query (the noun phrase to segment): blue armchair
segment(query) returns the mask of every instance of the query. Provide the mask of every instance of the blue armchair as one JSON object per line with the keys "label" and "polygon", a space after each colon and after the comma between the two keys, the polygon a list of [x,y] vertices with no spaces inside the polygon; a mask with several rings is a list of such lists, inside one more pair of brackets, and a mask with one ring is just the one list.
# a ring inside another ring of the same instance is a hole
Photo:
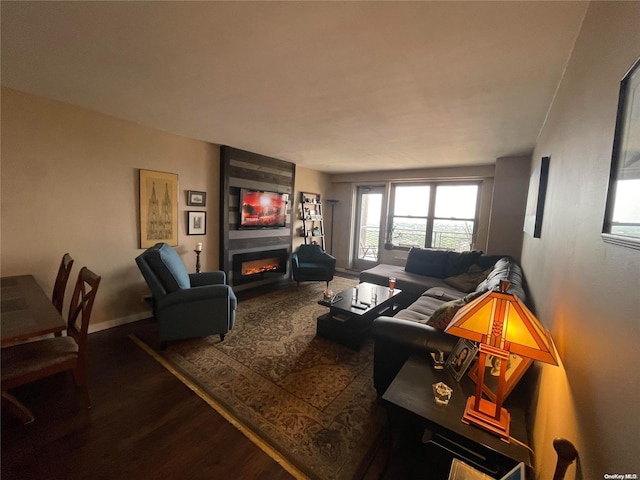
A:
{"label": "blue armchair", "polygon": [[294,279],[298,284],[302,281],[324,281],[328,284],[334,277],[336,261],[335,257],[323,251],[319,245],[301,245],[292,255],[292,271]]}
{"label": "blue armchair", "polygon": [[159,324],[160,332],[160,348],[165,349],[168,341],[219,334],[222,341],[225,335],[234,325],[237,300],[231,287],[225,284],[226,276],[224,271],[189,274],[177,252],[166,243],[159,243],[144,252],[136,258],[136,262],[151,291],[153,299],[153,313]]}

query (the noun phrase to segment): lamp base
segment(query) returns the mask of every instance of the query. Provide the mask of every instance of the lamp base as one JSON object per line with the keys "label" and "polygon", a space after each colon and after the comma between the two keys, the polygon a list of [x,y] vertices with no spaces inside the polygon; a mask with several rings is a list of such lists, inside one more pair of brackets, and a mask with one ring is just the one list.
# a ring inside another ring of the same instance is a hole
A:
{"label": "lamp base", "polygon": [[467,424],[475,425],[496,435],[506,442],[510,442],[509,432],[510,422],[510,414],[505,408],[501,408],[499,419],[495,417],[496,404],[484,399],[480,399],[479,409],[475,410],[475,395],[468,398],[462,421]]}

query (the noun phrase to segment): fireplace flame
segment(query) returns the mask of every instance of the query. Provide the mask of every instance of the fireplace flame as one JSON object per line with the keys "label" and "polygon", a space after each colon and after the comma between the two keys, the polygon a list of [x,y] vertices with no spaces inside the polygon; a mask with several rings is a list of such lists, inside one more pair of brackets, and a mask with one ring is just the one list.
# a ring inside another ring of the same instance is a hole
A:
{"label": "fireplace flame", "polygon": [[241,271],[242,275],[252,275],[271,271],[275,271],[279,269],[279,258],[267,258],[258,260],[243,262],[242,264]]}

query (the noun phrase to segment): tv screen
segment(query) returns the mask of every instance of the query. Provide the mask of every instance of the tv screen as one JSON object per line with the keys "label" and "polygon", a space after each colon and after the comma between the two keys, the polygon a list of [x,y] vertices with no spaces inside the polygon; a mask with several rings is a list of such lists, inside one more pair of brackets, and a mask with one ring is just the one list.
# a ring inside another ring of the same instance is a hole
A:
{"label": "tv screen", "polygon": [[243,229],[262,228],[274,228],[285,227],[286,213],[287,195],[273,192],[259,191],[252,191],[245,189],[241,189],[240,194],[240,221],[239,228]]}

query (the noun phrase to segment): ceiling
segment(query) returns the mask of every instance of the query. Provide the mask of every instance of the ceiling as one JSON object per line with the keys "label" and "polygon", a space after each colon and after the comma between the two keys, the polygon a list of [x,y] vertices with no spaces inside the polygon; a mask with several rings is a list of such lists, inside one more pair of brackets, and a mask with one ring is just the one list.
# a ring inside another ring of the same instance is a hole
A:
{"label": "ceiling", "polygon": [[570,55],[588,4],[584,2],[19,2],[1,2],[1,75],[2,85],[73,104],[158,129],[209,142],[233,146],[329,173],[467,165],[492,164],[498,157],[531,153]]}

